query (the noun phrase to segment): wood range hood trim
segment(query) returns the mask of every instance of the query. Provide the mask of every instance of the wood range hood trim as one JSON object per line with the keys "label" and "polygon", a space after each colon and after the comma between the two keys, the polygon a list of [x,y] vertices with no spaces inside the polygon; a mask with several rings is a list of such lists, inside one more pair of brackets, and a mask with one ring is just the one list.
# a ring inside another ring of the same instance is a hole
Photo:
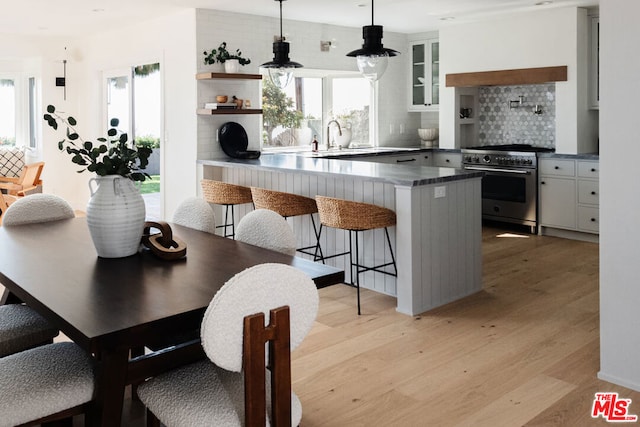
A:
{"label": "wood range hood trim", "polygon": [[563,81],[567,81],[567,66],[556,66],[552,67],[529,68],[478,72],[456,73],[446,75],[446,87],[465,87],[488,86],[501,86],[512,85],[535,84]]}

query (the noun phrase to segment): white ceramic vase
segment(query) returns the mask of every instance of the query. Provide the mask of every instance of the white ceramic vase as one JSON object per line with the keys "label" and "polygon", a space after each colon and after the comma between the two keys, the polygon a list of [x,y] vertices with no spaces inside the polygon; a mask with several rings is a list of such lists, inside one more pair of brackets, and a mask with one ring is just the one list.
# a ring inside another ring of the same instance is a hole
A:
{"label": "white ceramic vase", "polygon": [[[91,195],[87,208],[87,222],[93,242],[99,257],[108,258],[116,258],[127,257],[138,252],[145,222],[145,205],[143,197],[130,179],[117,175],[109,175],[92,178],[89,183]],[[94,185],[97,187],[94,192]]]}
{"label": "white ceramic vase", "polygon": [[237,59],[228,59],[224,62],[225,72],[228,73],[238,73],[240,68],[239,60]]}

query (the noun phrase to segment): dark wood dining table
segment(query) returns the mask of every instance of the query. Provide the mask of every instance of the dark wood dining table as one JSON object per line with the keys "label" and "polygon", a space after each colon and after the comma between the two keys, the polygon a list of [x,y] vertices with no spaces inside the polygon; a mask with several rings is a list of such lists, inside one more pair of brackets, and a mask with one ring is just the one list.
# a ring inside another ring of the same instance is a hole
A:
{"label": "dark wood dining table", "polygon": [[212,298],[228,279],[245,269],[261,263],[279,263],[291,265],[304,271],[320,287],[344,282],[344,272],[334,267],[287,255],[173,224],[173,234],[187,243],[187,257],[172,261],[161,260],[145,249],[130,257],[115,259],[98,258],[83,217],[55,222],[0,228],[0,282],[14,295],[39,312],[73,341],[96,358],[96,394],[87,418],[91,425],[120,426],[125,387],[166,370],[205,357],[199,342],[190,341],[139,357],[131,357],[131,351],[172,336],[199,329],[204,312]]}

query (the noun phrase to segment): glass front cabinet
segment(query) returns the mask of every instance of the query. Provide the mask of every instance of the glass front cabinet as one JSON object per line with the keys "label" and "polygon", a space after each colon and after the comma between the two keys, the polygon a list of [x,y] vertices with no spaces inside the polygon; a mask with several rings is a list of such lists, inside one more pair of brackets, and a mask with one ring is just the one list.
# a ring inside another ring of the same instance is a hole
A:
{"label": "glass front cabinet", "polygon": [[409,111],[437,111],[439,107],[439,44],[438,39],[431,39],[427,40],[410,42],[410,46],[411,54],[409,98]]}

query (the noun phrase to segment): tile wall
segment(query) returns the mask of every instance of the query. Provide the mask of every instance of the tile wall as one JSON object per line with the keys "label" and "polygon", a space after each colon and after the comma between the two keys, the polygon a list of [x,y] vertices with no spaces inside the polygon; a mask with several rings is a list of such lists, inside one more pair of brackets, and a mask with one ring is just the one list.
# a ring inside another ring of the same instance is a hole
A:
{"label": "tile wall", "polygon": [[[479,126],[478,139],[479,145],[514,144],[528,144],[534,146],[549,148],[555,148],[555,119],[556,105],[555,83],[546,84],[511,86],[496,86],[479,88],[479,107],[478,122]],[[535,114],[534,109],[537,104],[542,114]],[[520,96],[524,102],[519,104]]]}

